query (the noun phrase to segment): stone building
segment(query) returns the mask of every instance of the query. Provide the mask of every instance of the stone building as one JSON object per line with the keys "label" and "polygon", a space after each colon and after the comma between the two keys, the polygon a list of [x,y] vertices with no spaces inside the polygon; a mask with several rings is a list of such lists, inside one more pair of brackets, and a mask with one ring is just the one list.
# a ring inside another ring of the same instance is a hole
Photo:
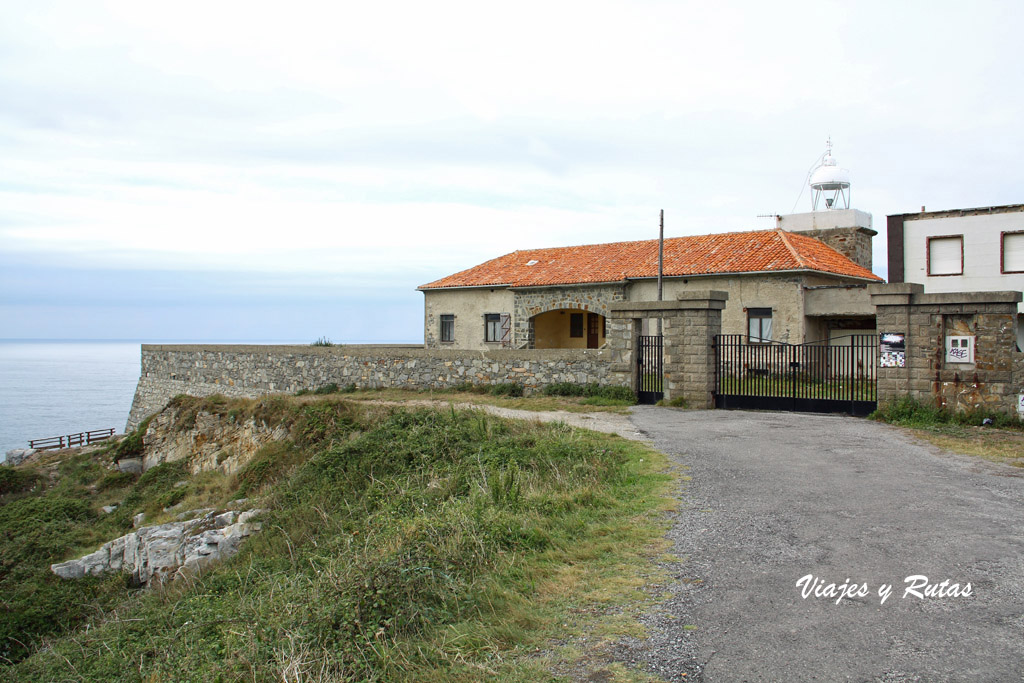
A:
{"label": "stone building", "polygon": [[[712,290],[728,293],[728,304],[722,314],[722,333],[744,335],[750,343],[777,341],[800,343],[875,330],[874,313],[865,285],[882,280],[871,272],[871,216],[857,210],[831,210],[778,217],[776,229],[669,238],[664,241],[663,300],[672,302],[687,292]],[[426,348],[488,349],[499,348],[603,348],[607,339],[607,319],[613,303],[657,301],[658,239],[517,251],[421,286],[425,299],[424,339]]]}

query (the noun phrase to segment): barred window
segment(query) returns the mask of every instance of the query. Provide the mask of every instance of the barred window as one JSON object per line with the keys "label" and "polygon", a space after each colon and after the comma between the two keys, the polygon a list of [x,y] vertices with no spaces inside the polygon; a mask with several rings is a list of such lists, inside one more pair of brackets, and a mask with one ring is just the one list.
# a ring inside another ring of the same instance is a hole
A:
{"label": "barred window", "polygon": [[440,342],[454,342],[454,324],[455,316],[452,314],[442,314],[440,317]]}

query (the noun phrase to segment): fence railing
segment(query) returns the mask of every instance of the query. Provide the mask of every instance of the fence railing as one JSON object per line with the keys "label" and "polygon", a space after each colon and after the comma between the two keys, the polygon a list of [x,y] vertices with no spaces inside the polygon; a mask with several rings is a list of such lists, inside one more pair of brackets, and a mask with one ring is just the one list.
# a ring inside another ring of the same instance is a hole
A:
{"label": "fence railing", "polygon": [[852,335],[846,338],[792,345],[781,343],[749,343],[746,335],[718,335],[716,339],[716,396],[718,407],[745,407],[749,408],[814,411],[839,410],[860,414],[872,410],[876,397],[875,367],[877,358],[877,339],[872,335]]}
{"label": "fence railing", "polygon": [[59,449],[87,445],[108,439],[115,435],[115,431],[112,427],[107,429],[95,430],[71,434],[32,440],[29,441],[29,447],[36,450]]}

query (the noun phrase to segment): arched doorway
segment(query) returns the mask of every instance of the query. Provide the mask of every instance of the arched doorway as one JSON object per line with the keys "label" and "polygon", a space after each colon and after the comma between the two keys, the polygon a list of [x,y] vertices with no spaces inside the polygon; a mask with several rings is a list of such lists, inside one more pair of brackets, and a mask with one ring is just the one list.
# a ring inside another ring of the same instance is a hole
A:
{"label": "arched doorway", "polygon": [[534,316],[531,320],[534,333],[534,348],[540,349],[551,348],[599,348],[606,343],[606,320],[605,316],[589,311],[568,308],[554,310]]}

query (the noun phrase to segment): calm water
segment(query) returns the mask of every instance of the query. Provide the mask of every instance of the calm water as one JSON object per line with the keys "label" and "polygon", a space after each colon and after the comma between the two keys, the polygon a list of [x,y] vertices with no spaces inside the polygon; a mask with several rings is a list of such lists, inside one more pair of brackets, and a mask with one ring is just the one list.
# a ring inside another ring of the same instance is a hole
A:
{"label": "calm water", "polygon": [[[116,433],[123,433],[140,373],[141,341],[42,341],[0,340],[0,461],[10,449],[28,447],[28,440],[114,427]],[[241,340],[210,342],[220,344],[306,344],[310,342]],[[204,343],[200,342],[164,342],[169,343]],[[143,343],[165,343],[158,341],[147,341]]]}
{"label": "calm water", "polygon": [[111,427],[118,433],[123,432],[140,372],[140,342],[90,342],[0,341],[0,458],[10,449],[28,447],[28,440]]}

